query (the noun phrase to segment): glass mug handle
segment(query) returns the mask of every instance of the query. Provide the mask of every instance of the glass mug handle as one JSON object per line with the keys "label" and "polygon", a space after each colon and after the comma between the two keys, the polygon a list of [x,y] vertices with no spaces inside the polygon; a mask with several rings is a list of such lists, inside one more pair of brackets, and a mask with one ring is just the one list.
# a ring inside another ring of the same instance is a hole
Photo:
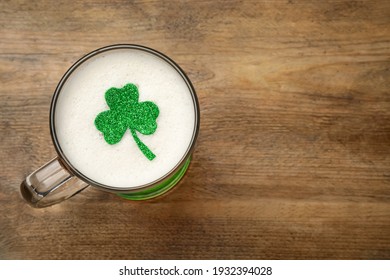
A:
{"label": "glass mug handle", "polygon": [[32,206],[38,208],[46,207],[58,203],[71,197],[88,187],[88,184],[69,173],[69,171],[62,166],[58,158],[55,158],[50,161],[35,171],[28,175],[21,185],[21,192],[26,201]]}

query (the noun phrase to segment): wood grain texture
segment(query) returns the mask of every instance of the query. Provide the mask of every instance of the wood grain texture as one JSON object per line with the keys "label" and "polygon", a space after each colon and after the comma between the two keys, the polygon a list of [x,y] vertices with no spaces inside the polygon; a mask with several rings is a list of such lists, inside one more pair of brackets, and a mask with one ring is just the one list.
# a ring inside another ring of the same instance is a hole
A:
{"label": "wood grain texture", "polygon": [[[4,1],[0,2],[0,233],[0,259],[390,259],[390,254],[390,18],[390,1],[156,1]],[[94,49],[114,43],[136,43],[154,48],[170,56],[187,72],[197,91],[201,107],[201,128],[196,150],[189,171],[176,189],[164,197],[147,202],[132,202],[90,188],[62,204],[39,210],[30,208],[21,198],[18,187],[25,176],[55,156],[49,133],[48,117],[51,95],[64,72],[82,55]]]}

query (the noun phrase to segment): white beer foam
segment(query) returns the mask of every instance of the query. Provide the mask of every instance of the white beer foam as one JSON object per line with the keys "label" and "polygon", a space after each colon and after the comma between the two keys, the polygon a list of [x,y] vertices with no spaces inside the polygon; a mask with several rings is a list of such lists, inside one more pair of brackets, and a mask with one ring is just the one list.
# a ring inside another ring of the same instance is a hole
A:
{"label": "white beer foam", "polygon": [[[162,177],[174,168],[182,158],[190,144],[195,126],[195,112],[192,97],[187,85],[181,76],[172,66],[162,59],[149,53],[133,49],[118,49],[104,52],[86,61],[71,74],[62,89],[57,101],[55,115],[55,129],[59,144],[65,156],[73,166],[85,176],[99,183],[118,188],[132,188],[152,182]],[[151,135],[144,135],[137,132],[138,137],[157,156],[151,161],[146,158],[137,145],[128,129],[119,144],[110,145],[106,143],[101,132],[94,126],[94,120],[98,114],[109,109],[104,97],[107,90],[112,87],[120,88],[129,83],[137,85],[139,92],[139,102],[146,101],[153,101],[158,107],[160,112],[157,121],[157,131]]]}

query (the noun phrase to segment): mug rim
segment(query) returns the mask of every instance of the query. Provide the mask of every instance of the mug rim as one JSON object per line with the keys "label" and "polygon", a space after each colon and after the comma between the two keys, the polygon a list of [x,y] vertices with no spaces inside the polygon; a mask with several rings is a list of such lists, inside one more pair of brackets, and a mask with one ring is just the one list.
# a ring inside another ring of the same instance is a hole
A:
{"label": "mug rim", "polygon": [[[168,179],[179,171],[186,161],[191,155],[194,149],[196,140],[199,134],[200,122],[200,117],[199,102],[194,88],[189,78],[177,63],[161,52],[145,46],[134,44],[115,44],[99,48],[86,54],[76,61],[65,73],[57,85],[52,98],[50,109],[50,132],[52,140],[60,161],[68,171],[69,171],[75,176],[92,186],[106,191],[118,193],[133,193],[149,189],[163,182]],[[95,56],[108,51],[117,50],[119,49],[133,49],[146,52],[162,59],[169,64],[180,74],[187,86],[192,98],[193,102],[195,117],[194,129],[191,140],[185,153],[175,166],[167,173],[163,176],[149,183],[132,187],[116,187],[103,184],[93,180],[85,175],[72,165],[62,150],[58,140],[55,128],[55,111],[58,98],[64,85],[73,72],[86,61]]]}

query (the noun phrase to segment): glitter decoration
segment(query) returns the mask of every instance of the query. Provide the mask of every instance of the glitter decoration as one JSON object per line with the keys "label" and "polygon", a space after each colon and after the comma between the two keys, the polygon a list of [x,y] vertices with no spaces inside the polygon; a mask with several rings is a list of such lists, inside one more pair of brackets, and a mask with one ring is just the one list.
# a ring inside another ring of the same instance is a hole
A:
{"label": "glitter decoration", "polygon": [[142,102],[138,102],[139,94],[137,86],[130,83],[121,88],[111,88],[106,91],[105,96],[106,102],[110,109],[110,110],[99,113],[94,122],[97,129],[102,132],[106,142],[111,145],[118,143],[122,138],[126,131],[129,129],[134,140],[141,151],[150,160],[152,160],[157,156],[138,138],[137,131],[145,135],[151,135],[157,130],[157,124],[156,120],[159,114],[159,110],[156,104],[150,101]]}

